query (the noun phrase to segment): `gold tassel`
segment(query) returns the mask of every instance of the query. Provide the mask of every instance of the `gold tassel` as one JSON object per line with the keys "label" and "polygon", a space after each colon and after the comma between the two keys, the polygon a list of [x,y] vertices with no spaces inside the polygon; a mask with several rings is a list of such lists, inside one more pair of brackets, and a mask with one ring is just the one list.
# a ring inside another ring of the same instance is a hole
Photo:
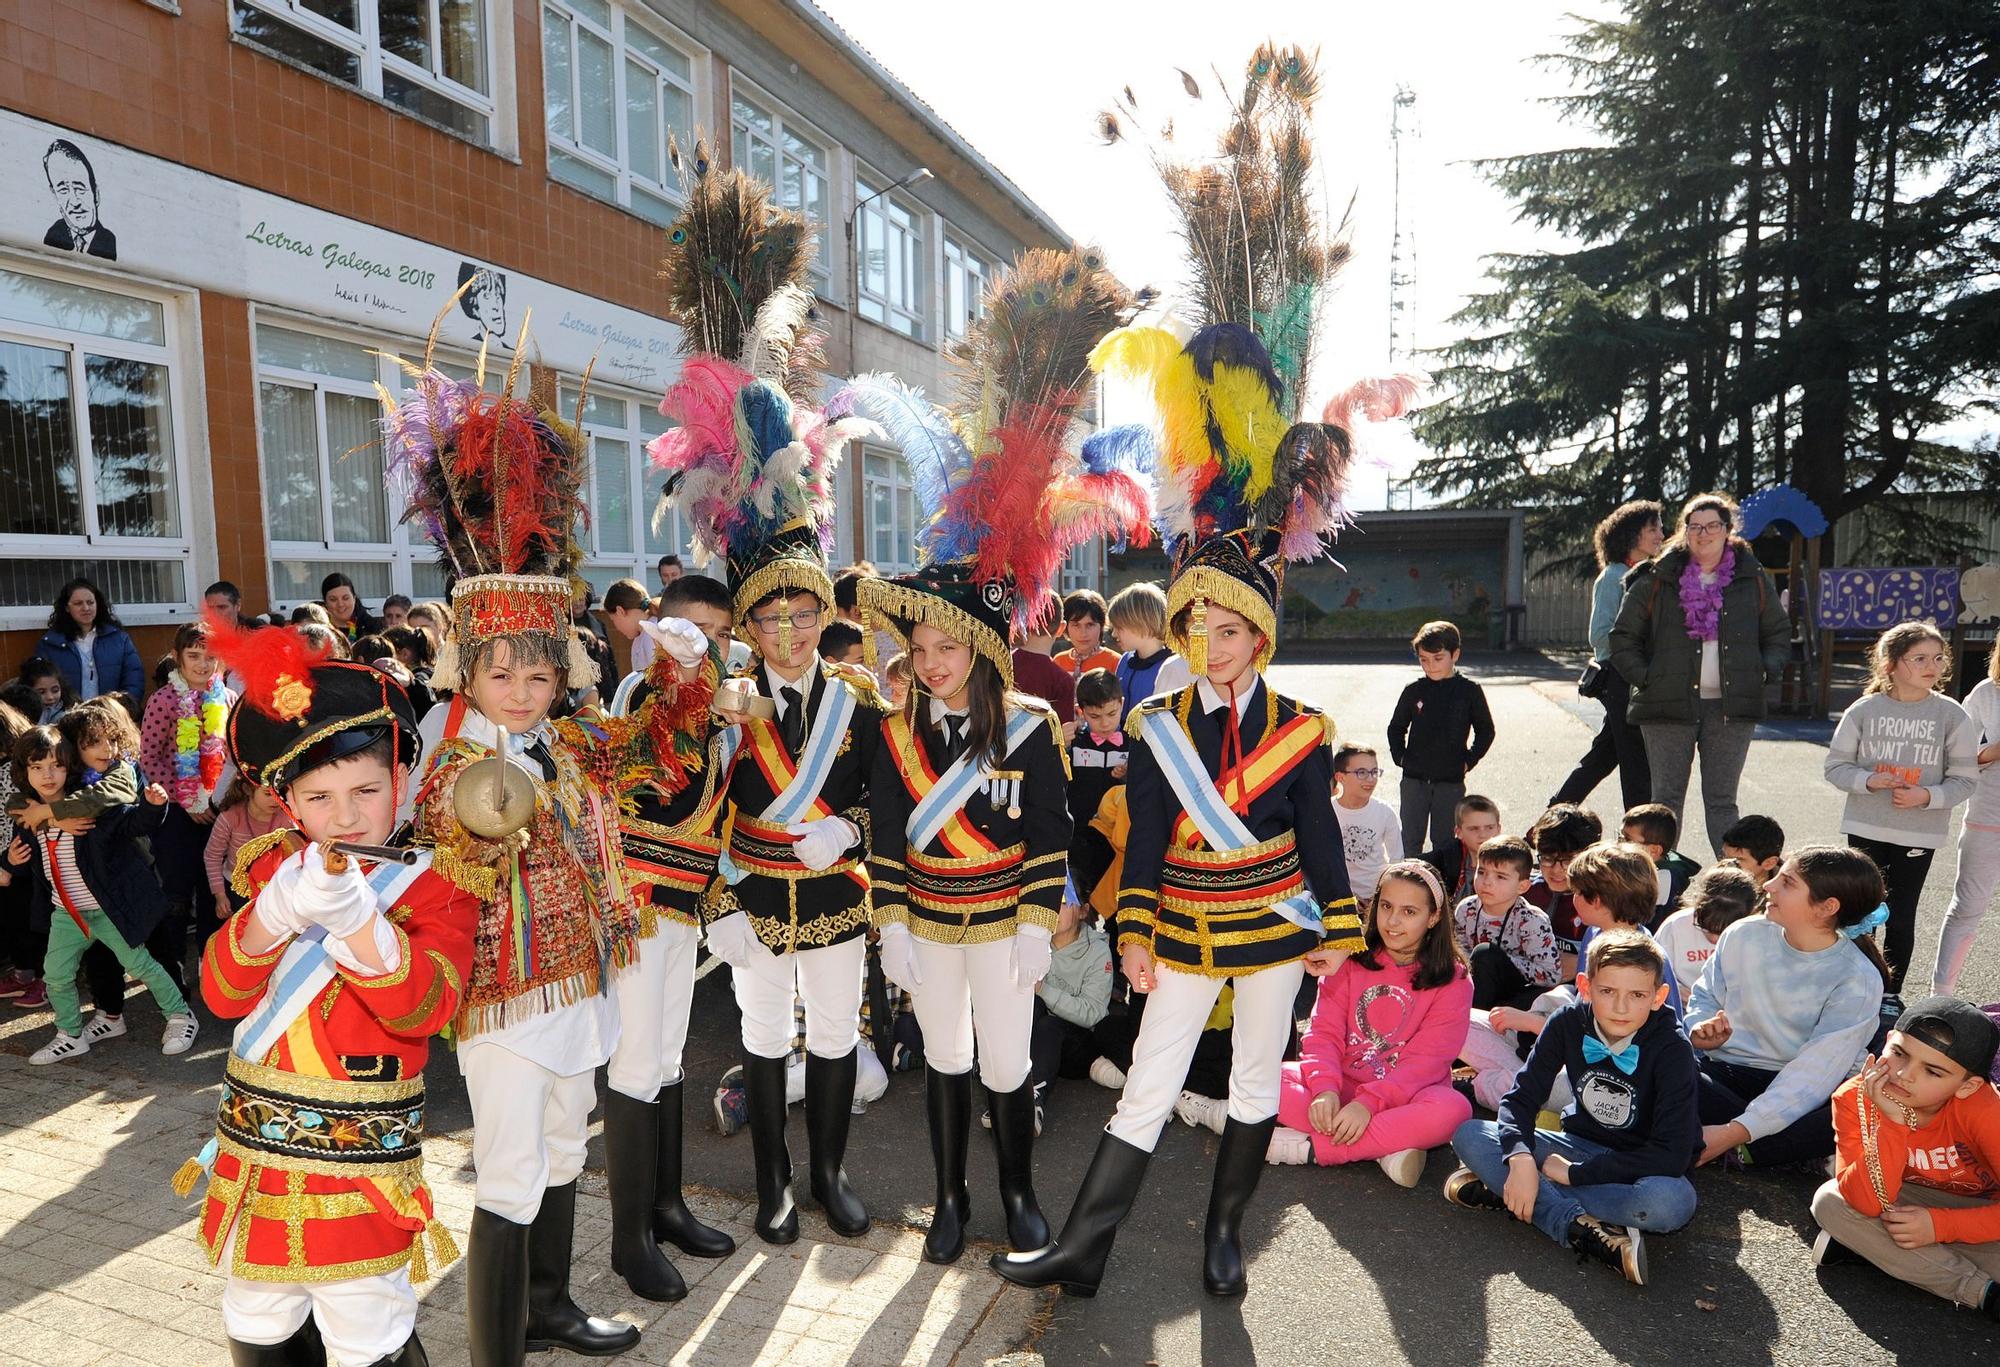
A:
{"label": "gold tassel", "polygon": [[447,1266],[460,1258],[461,1252],[448,1229],[441,1220],[433,1218],[426,1226],[426,1232],[430,1240],[432,1255],[440,1267]]}
{"label": "gold tassel", "polygon": [[786,668],[791,666],[794,641],[789,604],[789,599],[779,605],[782,610],[779,619],[778,646],[779,655]]}
{"label": "gold tassel", "polygon": [[199,1159],[191,1157],[180,1166],[171,1179],[172,1189],[177,1197],[184,1198],[190,1194],[204,1171]]}
{"label": "gold tassel", "polygon": [[1188,665],[1192,673],[1197,676],[1205,675],[1208,667],[1207,632],[1206,618],[1207,598],[1197,597],[1191,601],[1187,636],[1189,651]]}

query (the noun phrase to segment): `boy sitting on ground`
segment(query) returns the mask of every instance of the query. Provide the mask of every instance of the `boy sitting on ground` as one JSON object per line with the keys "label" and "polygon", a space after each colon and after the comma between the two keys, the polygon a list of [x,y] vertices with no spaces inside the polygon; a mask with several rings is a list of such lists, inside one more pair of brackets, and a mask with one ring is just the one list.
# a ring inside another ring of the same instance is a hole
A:
{"label": "boy sitting on ground", "polygon": [[1656,929],[1678,905],[1681,895],[1700,867],[1698,863],[1675,849],[1681,829],[1672,808],[1663,803],[1648,803],[1628,809],[1622,817],[1620,840],[1644,848],[1656,867],[1658,884],[1655,910],[1649,920],[1649,929]]}
{"label": "boy sitting on ground", "polygon": [[1782,863],[1785,842],[1785,832],[1777,820],[1765,815],[1751,814],[1742,817],[1724,831],[1721,840],[1722,860],[1733,862],[1753,879],[1759,890]]}
{"label": "boy sitting on ground", "polygon": [[1474,990],[1473,1007],[1483,1009],[1498,1005],[1528,1006],[1537,995],[1560,982],[1560,967],[1555,940],[1547,916],[1524,899],[1534,855],[1519,837],[1497,836],[1481,844],[1476,855],[1475,893],[1456,904],[1453,925],[1469,964]]}

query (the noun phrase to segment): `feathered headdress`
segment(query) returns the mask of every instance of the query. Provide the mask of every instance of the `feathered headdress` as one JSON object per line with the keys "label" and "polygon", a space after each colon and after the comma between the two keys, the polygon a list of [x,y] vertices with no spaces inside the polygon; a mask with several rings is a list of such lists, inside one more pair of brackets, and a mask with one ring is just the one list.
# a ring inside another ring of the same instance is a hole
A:
{"label": "feathered headdress", "polygon": [[650,460],[668,476],[661,507],[679,506],[689,518],[699,562],[724,559],[739,623],[756,603],[781,590],[808,591],[831,605],[834,590],[824,564],[833,539],[834,475],[844,442],[874,430],[870,423],[830,419],[812,401],[820,380],[820,338],[813,328],[813,296],[807,287],[813,247],[810,227],[800,215],[771,205],[768,187],[739,171],[715,167],[699,143],[690,156],[671,148],[687,204],[670,230],[662,270],[687,359],[659,409],[676,427],[647,445]]}
{"label": "feathered headdress", "polygon": [[497,394],[484,390],[485,351],[471,380],[456,380],[430,365],[438,328],[434,325],[423,366],[405,364],[412,386],[397,397],[378,385],[384,408],[383,430],[391,468],[407,471],[412,492],[404,520],[418,523],[436,546],[454,609],[454,631],[442,645],[432,678],[438,687],[453,691],[490,643],[507,638],[516,660],[544,662],[566,669],[573,687],[595,681],[596,669],[572,631],[569,604],[580,554],[574,535],[582,510],[583,459],[575,426],[556,415],[552,393],[521,400],[512,393],[529,336],[525,318],[503,389]]}
{"label": "feathered headdress", "polygon": [[[1313,54],[1266,43],[1250,59],[1240,96],[1225,95],[1230,118],[1215,155],[1189,161],[1172,154],[1170,129],[1150,150],[1188,246],[1193,334],[1186,342],[1162,327],[1128,327],[1104,339],[1091,358],[1095,369],[1143,382],[1153,391],[1160,437],[1158,522],[1176,570],[1168,593],[1171,642],[1198,673],[1206,667],[1206,604],[1214,601],[1251,620],[1266,636],[1257,666],[1267,665],[1276,637],[1275,610],[1286,560],[1310,560],[1350,519],[1342,500],[1355,448],[1353,421],[1358,414],[1377,421],[1400,416],[1417,395],[1416,376],[1359,383],[1327,405],[1318,422],[1300,421],[1325,289],[1349,255],[1344,222],[1330,233],[1313,190],[1312,107],[1319,83]],[[1099,116],[1106,141],[1119,141],[1138,116],[1137,101],[1127,86],[1116,111]],[[1187,93],[1202,100],[1201,83],[1181,72]]]}
{"label": "feathered headdress", "polygon": [[918,537],[920,572],[894,581],[863,581],[861,600],[905,640],[913,624],[923,620],[966,640],[994,663],[1011,687],[1010,625],[1018,605],[1036,606],[1071,548],[1094,537],[1148,540],[1152,498],[1143,473],[1151,444],[1132,433],[1099,434],[1075,450],[1072,428],[1092,382],[1089,357],[1100,339],[1129,320],[1140,302],[1108,269],[1095,248],[1031,249],[995,280],[963,346],[955,354],[961,373],[957,399],[946,411],[889,375],[859,376],[834,403],[850,403],[878,421],[902,450],[925,521]]}

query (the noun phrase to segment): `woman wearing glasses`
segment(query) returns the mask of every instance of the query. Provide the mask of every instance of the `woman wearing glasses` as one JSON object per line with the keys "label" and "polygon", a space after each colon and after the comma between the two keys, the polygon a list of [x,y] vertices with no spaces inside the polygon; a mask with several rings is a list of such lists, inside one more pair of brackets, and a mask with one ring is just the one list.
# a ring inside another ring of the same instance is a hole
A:
{"label": "woman wearing glasses", "polygon": [[1611,635],[1611,663],[1633,691],[1626,715],[1642,732],[1652,778],[1651,800],[1667,804],[1685,824],[1684,802],[1695,753],[1700,752],[1706,832],[1719,858],[1721,835],[1738,817],[1736,792],[1756,722],[1766,714],[1765,685],[1779,676],[1790,655],[1790,625],[1774,585],[1747,543],[1732,534],[1738,518],[1737,504],[1724,494],[1705,492],[1683,506],[1677,531],[1661,555],[1628,571],[1621,604]]}

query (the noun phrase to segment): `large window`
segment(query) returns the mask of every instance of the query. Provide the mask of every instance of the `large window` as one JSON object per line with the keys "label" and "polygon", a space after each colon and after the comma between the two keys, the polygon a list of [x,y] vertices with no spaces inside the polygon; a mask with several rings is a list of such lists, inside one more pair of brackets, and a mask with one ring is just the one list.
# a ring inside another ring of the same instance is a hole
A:
{"label": "large window", "polygon": [[491,0],[232,0],[232,25],[237,36],[482,144],[492,143],[494,113]]}
{"label": "large window", "polygon": [[884,572],[911,570],[915,568],[917,523],[915,500],[908,468],[900,454],[873,447],[863,447],[865,542],[868,548],[867,558]]}
{"label": "large window", "polygon": [[695,104],[695,60],[691,53],[609,0],[545,0],[542,10],[545,108],[550,142],[550,173],[562,182],[628,208],[661,226],[671,223],[682,195],[668,156],[669,137],[684,147],[691,146]]}
{"label": "large window", "polygon": [[120,609],[191,608],[189,515],[179,454],[169,311],[164,302],[0,269],[0,472],[0,619],[24,627],[43,617],[63,581],[81,574],[97,579]]}
{"label": "large window", "polygon": [[823,288],[829,281],[830,271],[828,151],[820,139],[761,95],[737,80],[732,83],[731,113],[733,166],[773,186],[775,201],[784,208],[799,212],[814,226],[818,247],[813,273]]}
{"label": "large window", "polygon": [[920,206],[891,194],[882,194],[883,185],[864,175],[856,178],[856,201],[862,205],[857,220],[857,249],[860,255],[860,315],[918,340],[925,336],[925,285],[927,266],[923,225],[925,215]]}
{"label": "large window", "polygon": [[980,254],[948,233],[944,239],[944,297],[943,324],[946,337],[953,341],[963,340],[972,322],[984,316],[986,288],[994,273],[994,266]]}
{"label": "large window", "polygon": [[[578,527],[578,540],[584,551],[583,575],[601,592],[615,580],[632,577],[651,588],[656,582],[653,568],[661,554],[689,555],[682,519],[678,509],[661,512],[659,504],[665,476],[651,466],[645,445],[670,427],[653,402],[628,398],[593,386],[583,405],[580,419],[589,447],[589,467],[585,480],[588,516]],[[561,395],[562,417],[573,420],[578,414],[576,389],[566,384]]]}

